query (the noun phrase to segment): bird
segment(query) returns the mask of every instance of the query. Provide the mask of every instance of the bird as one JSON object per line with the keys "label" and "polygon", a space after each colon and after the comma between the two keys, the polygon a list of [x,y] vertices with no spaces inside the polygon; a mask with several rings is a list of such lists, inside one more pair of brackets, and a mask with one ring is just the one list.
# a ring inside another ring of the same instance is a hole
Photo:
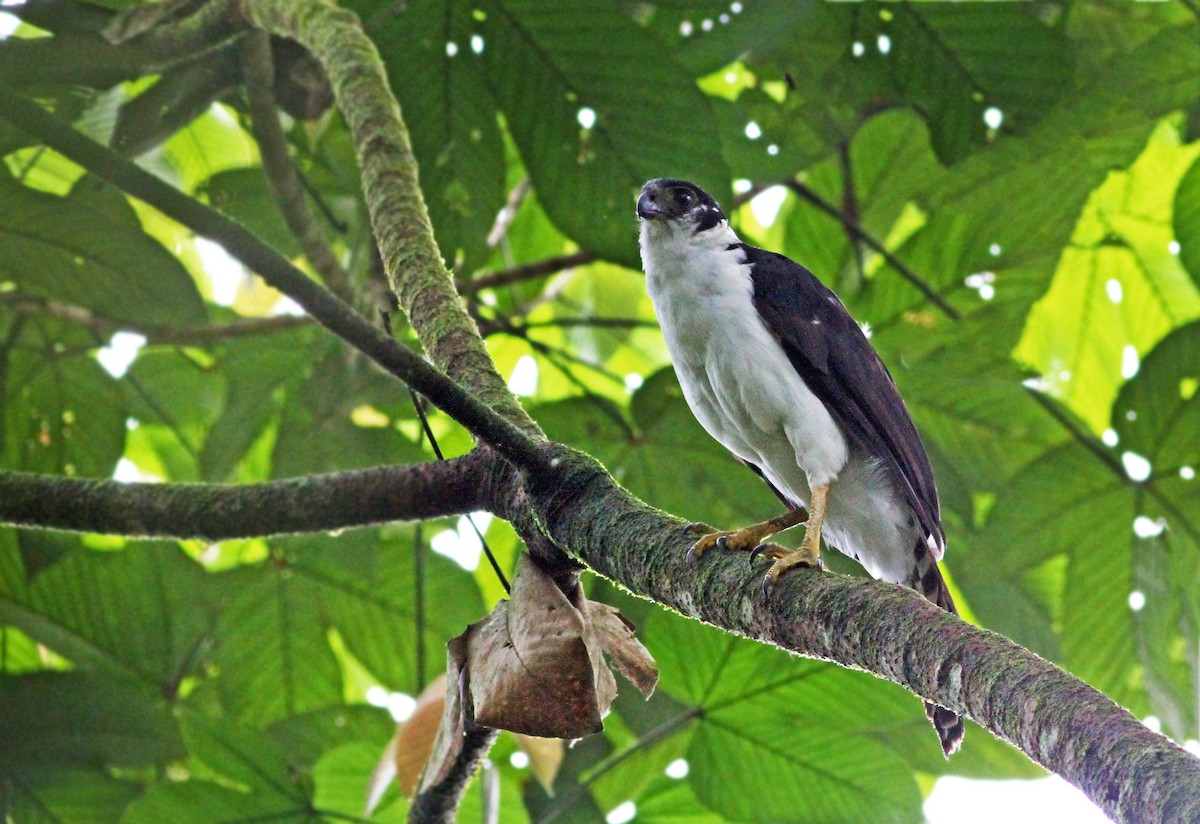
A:
{"label": "bird", "polygon": [[[820,538],[860,563],[872,577],[908,586],[953,615],[958,612],[938,565],[946,546],[933,470],[919,435],[891,375],[864,332],[832,290],[807,269],[783,255],[742,243],[715,200],[695,184],[671,177],[648,180],[638,196],[639,245],[648,291],[686,402],[706,432],[759,475],[786,506],[784,515],[728,532],[694,524],[703,533],[686,554],[691,561],[715,547],[774,559],[762,585],[769,594],[781,574],[799,565],[821,569]],[[965,731],[962,717],[929,701],[925,707],[947,758],[960,747]],[[806,535],[797,550],[766,543],[770,536],[804,522]]]}

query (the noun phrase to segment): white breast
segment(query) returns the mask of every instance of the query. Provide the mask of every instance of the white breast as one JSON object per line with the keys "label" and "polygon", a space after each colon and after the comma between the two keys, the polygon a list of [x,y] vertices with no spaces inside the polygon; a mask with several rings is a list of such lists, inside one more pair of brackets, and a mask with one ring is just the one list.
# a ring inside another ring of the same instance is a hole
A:
{"label": "white breast", "polygon": [[914,522],[902,498],[884,481],[875,461],[848,446],[844,435],[819,399],[809,390],[753,306],[750,269],[741,250],[727,248],[739,240],[726,223],[696,236],[657,221],[642,221],[641,248],[648,289],[688,405],[707,432],[735,455],[757,466],[772,485],[798,505],[807,506],[811,488],[841,479],[831,490],[825,533],[836,547],[861,561],[873,576],[894,581],[906,580],[912,566],[909,535]]}
{"label": "white breast", "polygon": [[806,505],[811,487],[835,480],[847,460],[847,447],[841,432],[821,402],[811,393],[753,307],[749,268],[740,249],[726,248],[738,238],[725,225],[696,236],[645,237],[648,231],[671,229],[643,222],[643,262],[648,278],[648,288],[684,393],[690,407],[705,429],[735,455],[758,466],[777,489]]}

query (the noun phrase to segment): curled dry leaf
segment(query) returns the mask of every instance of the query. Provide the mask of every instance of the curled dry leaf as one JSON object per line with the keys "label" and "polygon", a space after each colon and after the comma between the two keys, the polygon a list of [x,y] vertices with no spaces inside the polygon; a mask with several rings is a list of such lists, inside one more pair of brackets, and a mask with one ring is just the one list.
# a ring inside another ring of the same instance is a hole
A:
{"label": "curled dry leaf", "polygon": [[461,748],[464,730],[475,726],[502,729],[543,738],[575,739],[602,730],[602,720],[616,694],[616,680],[603,658],[607,654],[613,665],[648,698],[658,678],[652,659],[615,608],[585,599],[578,588],[569,599],[527,554],[520,558],[510,601],[501,603],[485,618],[448,643],[448,684],[442,724],[421,784],[422,791],[447,776]]}

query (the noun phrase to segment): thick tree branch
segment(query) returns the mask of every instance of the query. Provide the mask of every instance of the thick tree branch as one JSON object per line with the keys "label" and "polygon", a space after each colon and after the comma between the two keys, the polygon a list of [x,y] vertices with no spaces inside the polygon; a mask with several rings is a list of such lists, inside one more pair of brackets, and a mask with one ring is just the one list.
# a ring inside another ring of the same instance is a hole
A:
{"label": "thick tree branch", "polygon": [[998,634],[966,624],[904,588],[875,581],[801,570],[784,577],[769,597],[762,593],[760,574],[747,573],[745,559],[714,553],[695,566],[684,563],[687,547],[695,537],[684,533],[684,522],[650,508],[620,488],[594,459],[562,449],[556,471],[544,479],[530,478],[540,521],[555,541],[598,573],[641,595],[691,617],[801,654],[868,671],[968,716],[1080,788],[1115,821],[1168,822],[1200,820],[1200,760],[1149,729],[1107,697],[1057,667]]}
{"label": "thick tree branch", "polygon": [[320,0],[241,0],[240,10],[253,25],[300,42],[320,61],[330,79],[337,102],[352,133],[364,183],[364,193],[374,232],[392,289],[431,360],[457,380],[486,405],[527,433],[540,436],[540,430],[524,411],[495,368],[483,342],[467,314],[437,246],[417,177],[417,165],[398,104],[388,85],[384,65],[372,41],[364,33],[356,15]]}
{"label": "thick tree branch", "polygon": [[496,460],[484,449],[460,458],[414,465],[390,466],[245,485],[124,483],[110,480],[80,479],[0,471],[0,524],[139,537],[195,538],[212,540],[327,531],[397,521],[433,518],[476,511],[488,507],[481,478]]}

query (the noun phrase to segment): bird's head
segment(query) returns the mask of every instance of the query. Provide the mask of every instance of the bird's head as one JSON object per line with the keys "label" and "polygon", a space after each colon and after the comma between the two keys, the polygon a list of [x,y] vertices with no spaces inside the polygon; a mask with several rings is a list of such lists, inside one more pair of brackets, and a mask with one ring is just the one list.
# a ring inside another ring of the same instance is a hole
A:
{"label": "bird's head", "polygon": [[711,196],[694,184],[679,179],[659,178],[647,182],[643,187],[637,203],[637,213],[645,231],[650,225],[659,226],[672,233],[684,231],[690,234],[697,234],[718,226],[727,219],[716,202]]}

